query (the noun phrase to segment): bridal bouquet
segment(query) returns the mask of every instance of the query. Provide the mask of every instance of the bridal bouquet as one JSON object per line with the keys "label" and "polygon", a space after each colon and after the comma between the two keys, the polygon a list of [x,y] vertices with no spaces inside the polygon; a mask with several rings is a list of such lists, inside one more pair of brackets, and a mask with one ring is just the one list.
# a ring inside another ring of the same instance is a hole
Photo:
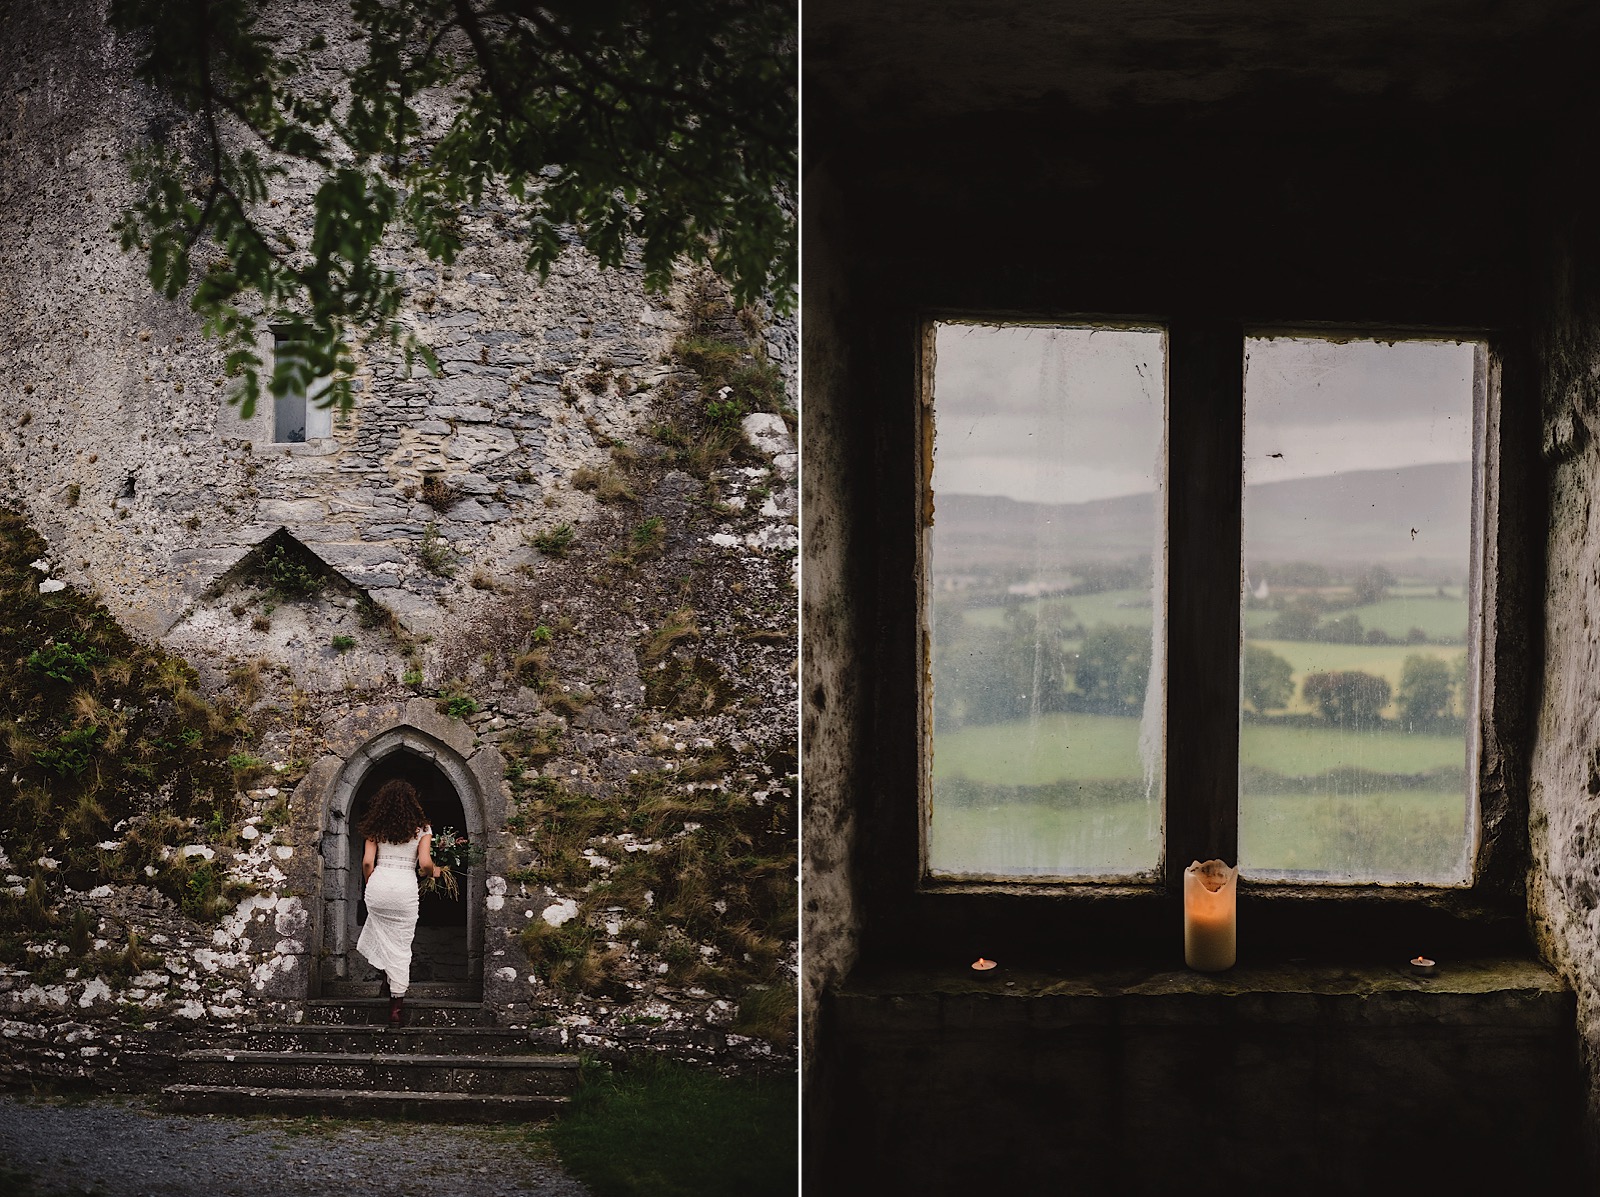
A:
{"label": "bridal bouquet", "polygon": [[482,864],[483,851],[473,847],[465,835],[450,827],[441,827],[433,836],[430,853],[434,862],[457,872],[464,872],[473,864]]}

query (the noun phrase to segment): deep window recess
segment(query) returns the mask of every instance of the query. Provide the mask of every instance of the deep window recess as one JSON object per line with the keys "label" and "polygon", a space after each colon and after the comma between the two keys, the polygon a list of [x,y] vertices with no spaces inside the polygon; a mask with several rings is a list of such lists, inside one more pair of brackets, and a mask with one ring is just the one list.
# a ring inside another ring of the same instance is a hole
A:
{"label": "deep window recess", "polygon": [[1257,879],[1459,885],[1470,881],[1476,812],[1475,771],[1478,501],[1487,353],[1482,343],[1439,340],[1353,340],[1280,335],[1246,340],[1243,629],[1239,849],[1244,875]]}
{"label": "deep window recess", "polygon": [[929,650],[932,682],[931,753],[925,845],[927,873],[940,878],[1155,880],[1161,863],[1163,529],[1164,519],[1165,337],[1151,327],[992,326],[953,323],[935,325],[933,489],[936,513],[927,542]]}
{"label": "deep window recess", "polygon": [[[1479,502],[1488,353],[1481,341],[1241,334],[1236,324],[1171,338],[1157,326],[979,323],[945,320],[927,329],[924,410],[932,428],[924,547],[926,680],[922,876],[933,881],[1156,883],[1195,855],[1223,855],[1258,882],[1469,885],[1478,819],[1475,792]],[[1205,426],[1206,409],[1235,412],[1231,434]]]}
{"label": "deep window recess", "polygon": [[[292,443],[331,436],[332,427],[332,407],[319,406],[315,400],[327,389],[329,379],[310,379],[306,368],[290,370],[288,387],[284,394],[274,396],[274,441]],[[295,342],[282,334],[274,334],[275,365],[286,362],[299,364],[300,359]]]}

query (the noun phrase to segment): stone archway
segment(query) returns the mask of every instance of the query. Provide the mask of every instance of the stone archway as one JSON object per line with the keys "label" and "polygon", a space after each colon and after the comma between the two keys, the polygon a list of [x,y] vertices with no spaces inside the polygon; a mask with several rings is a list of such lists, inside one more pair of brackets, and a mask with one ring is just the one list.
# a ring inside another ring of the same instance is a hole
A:
{"label": "stone archway", "polygon": [[[371,736],[341,764],[327,789],[322,838],[320,982],[322,993],[363,993],[368,969],[355,951],[361,910],[361,840],[353,828],[366,797],[387,777],[404,776],[421,783],[431,818],[459,817],[466,835],[474,844],[488,846],[491,824],[490,807],[482,780],[463,755],[439,737],[409,723],[399,723]],[[419,925],[417,982],[448,986],[466,996],[482,993],[485,868],[472,867],[463,881],[464,926],[456,933],[447,919],[430,916],[426,907]],[[464,944],[452,940],[453,934],[464,934]]]}
{"label": "stone archway", "polygon": [[[482,838],[471,833],[472,820],[466,817],[467,806],[443,769],[433,759],[401,747],[373,763],[354,790],[345,820],[353,830],[348,836],[348,875],[353,879],[360,876],[364,843],[359,830],[373,794],[389,779],[409,781],[421,797],[425,818],[437,834],[449,830],[468,835],[470,841],[482,847]],[[470,984],[468,928],[470,873],[457,871],[458,895],[454,900],[439,889],[422,895],[414,942],[411,975],[413,983]],[[358,888],[346,901],[346,942],[357,942],[366,912]],[[348,981],[369,983],[376,989],[381,974],[358,955],[346,955]]]}

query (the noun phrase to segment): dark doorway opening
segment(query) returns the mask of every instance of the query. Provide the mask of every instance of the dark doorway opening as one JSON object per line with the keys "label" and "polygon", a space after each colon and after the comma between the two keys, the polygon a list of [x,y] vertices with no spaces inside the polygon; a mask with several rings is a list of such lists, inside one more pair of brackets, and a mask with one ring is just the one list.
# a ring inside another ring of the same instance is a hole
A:
{"label": "dark doorway opening", "polygon": [[[461,800],[445,774],[432,761],[407,751],[393,752],[371,768],[358,788],[351,807],[350,876],[360,886],[364,840],[357,831],[373,792],[392,777],[408,781],[418,790],[426,819],[436,834],[448,827],[464,835],[468,826]],[[467,906],[470,880],[464,871],[457,871],[458,895],[453,901],[443,891],[422,895],[413,952],[411,976],[412,983],[470,983]],[[353,938],[349,973],[353,981],[377,983],[381,975],[355,951]],[[357,936],[366,916],[365,901],[358,901],[356,908]]]}

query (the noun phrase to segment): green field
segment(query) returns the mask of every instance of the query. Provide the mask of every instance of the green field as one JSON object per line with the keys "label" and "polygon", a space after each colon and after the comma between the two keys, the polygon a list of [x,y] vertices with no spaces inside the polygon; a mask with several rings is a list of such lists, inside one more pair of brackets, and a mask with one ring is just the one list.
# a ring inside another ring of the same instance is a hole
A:
{"label": "green field", "polygon": [[[1160,821],[1160,787],[1145,801],[1138,747],[1138,719],[1073,713],[939,733],[933,749],[934,803],[929,848],[935,873],[1011,876],[1135,873],[1155,867]],[[1258,875],[1323,874],[1332,877],[1456,881],[1466,803],[1460,783],[1466,748],[1460,736],[1408,734],[1392,729],[1364,732],[1255,723],[1242,727],[1241,761],[1257,780],[1241,802],[1241,861]],[[1362,792],[1360,773],[1370,774],[1383,788]]]}
{"label": "green field", "polygon": [[972,780],[1012,786],[1029,786],[1064,780],[1141,777],[1142,771],[1138,750],[1139,721],[1135,718],[1062,713],[1042,715],[1038,721],[1021,720],[969,728],[935,736],[933,768],[934,779],[964,777]]}
{"label": "green field", "polygon": [[[1435,590],[1429,589],[1425,595],[1395,595],[1380,602],[1327,613],[1323,618],[1327,620],[1353,614],[1359,619],[1363,629],[1376,629],[1395,639],[1404,640],[1412,628],[1420,628],[1431,641],[1443,644],[1461,644],[1467,628],[1468,608],[1461,598],[1437,598]],[[1265,606],[1245,609],[1243,621],[1247,635],[1262,635],[1278,615],[1276,610]]]}
{"label": "green field", "polygon": [[[1315,875],[1329,879],[1398,880],[1450,883],[1463,880],[1465,798],[1460,792],[1379,791],[1358,796],[1269,795],[1248,797],[1241,808],[1240,861],[1245,874],[1268,877]],[[934,873],[950,875],[1024,876],[1128,875],[1155,868],[1161,815],[1158,801],[1096,803],[1066,811],[1022,800],[983,807],[936,808],[930,829],[929,854]]]}
{"label": "green field", "polygon": [[[1459,590],[1447,591],[1452,597],[1439,598],[1434,586],[1399,586],[1384,601],[1330,613],[1325,619],[1347,614],[1357,615],[1364,629],[1378,629],[1393,638],[1403,640],[1412,628],[1419,628],[1437,644],[1459,644],[1467,626],[1468,608]],[[1044,599],[1041,607],[1047,613],[1071,612],[1067,622],[1092,627],[1100,623],[1148,627],[1152,612],[1148,587]],[[965,621],[974,626],[1004,628],[1006,606],[977,607],[964,613]],[[1274,609],[1262,607],[1244,611],[1244,625],[1247,635],[1261,634],[1278,615]],[[1031,611],[1035,604],[1027,601],[1024,605]]]}
{"label": "green field", "polygon": [[1407,790],[1353,795],[1249,795],[1242,801],[1240,813],[1240,862],[1245,872],[1265,876],[1290,876],[1307,873],[1327,874],[1334,878],[1389,879],[1450,883],[1464,880],[1466,797],[1458,791]]}
{"label": "green field", "polygon": [[[962,778],[998,785],[1026,787],[1061,781],[1101,779],[1138,779],[1143,775],[1138,750],[1139,720],[1127,717],[1056,713],[1042,716],[1038,721],[1020,720],[938,733],[934,742],[933,778]],[[1371,732],[1297,727],[1260,723],[1242,727],[1241,756],[1244,763],[1290,777],[1314,777],[1340,765],[1393,774],[1415,774],[1464,765],[1465,747],[1460,736],[1408,734],[1395,730]]]}
{"label": "green field", "polygon": [[[1095,594],[1046,599],[1040,604],[1029,601],[1023,604],[1030,613],[1039,605],[1045,614],[1054,615],[1064,610],[1070,612],[1067,623],[1080,623],[1089,628],[1102,624],[1149,627],[1152,617],[1149,587],[1107,591]],[[1005,606],[990,606],[971,609],[963,614],[965,619],[972,626],[1005,627]]]}
{"label": "green field", "polygon": [[929,861],[935,873],[1004,876],[1128,875],[1155,868],[1160,840],[1161,810],[1158,794],[1149,802],[1101,802],[1065,810],[1025,801],[975,807],[941,807],[936,800],[929,832]]}
{"label": "green field", "polygon": [[[1380,791],[1370,794],[1323,797],[1300,794],[1252,796],[1240,811],[1238,856],[1246,875],[1446,883],[1464,880],[1466,796],[1437,791]],[[935,874],[998,877],[1071,877],[1075,875],[1129,875],[1155,868],[1161,802],[1105,802],[1064,811],[1035,802],[1010,802],[984,807],[936,808],[928,834],[928,858]]]}

